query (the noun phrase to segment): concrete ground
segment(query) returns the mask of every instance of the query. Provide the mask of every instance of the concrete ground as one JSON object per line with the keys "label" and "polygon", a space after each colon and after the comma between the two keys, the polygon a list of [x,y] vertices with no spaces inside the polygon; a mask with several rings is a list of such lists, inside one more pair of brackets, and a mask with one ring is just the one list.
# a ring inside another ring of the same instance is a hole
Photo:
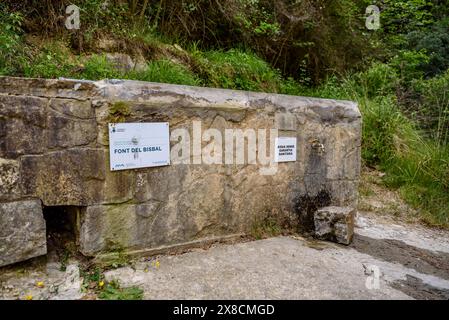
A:
{"label": "concrete ground", "polygon": [[[122,267],[105,273],[106,280],[118,279],[122,287],[138,286],[144,289],[144,299],[449,299],[449,232],[430,229],[417,225],[402,224],[371,214],[358,217],[355,241],[350,247],[298,237],[280,237],[257,241],[238,243],[230,245],[218,244],[206,249],[196,249],[184,254],[154,257],[135,261],[132,267]],[[0,299],[79,299],[89,297],[89,293],[82,292],[82,281],[76,260],[70,262],[66,271],[61,273],[58,262],[30,262],[0,270]]]}

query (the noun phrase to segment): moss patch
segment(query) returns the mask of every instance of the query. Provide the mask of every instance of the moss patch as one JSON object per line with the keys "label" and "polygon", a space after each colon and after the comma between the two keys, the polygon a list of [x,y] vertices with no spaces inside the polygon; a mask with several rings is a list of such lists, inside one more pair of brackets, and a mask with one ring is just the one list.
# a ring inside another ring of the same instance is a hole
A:
{"label": "moss patch", "polygon": [[116,123],[125,122],[127,118],[131,116],[132,114],[130,110],[129,106],[126,102],[122,101],[118,101],[111,105],[109,111],[108,122],[112,123]]}

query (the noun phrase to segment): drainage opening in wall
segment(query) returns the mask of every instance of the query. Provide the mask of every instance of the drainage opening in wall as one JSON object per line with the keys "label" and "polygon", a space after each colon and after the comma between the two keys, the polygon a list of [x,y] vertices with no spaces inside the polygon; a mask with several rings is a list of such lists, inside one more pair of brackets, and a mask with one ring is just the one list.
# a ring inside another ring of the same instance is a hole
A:
{"label": "drainage opening in wall", "polygon": [[61,262],[61,270],[64,271],[69,258],[72,256],[77,255],[77,238],[80,212],[82,207],[70,206],[52,206],[50,207],[44,206],[43,209],[44,218],[46,222],[47,238],[47,256],[49,261],[54,262]]}

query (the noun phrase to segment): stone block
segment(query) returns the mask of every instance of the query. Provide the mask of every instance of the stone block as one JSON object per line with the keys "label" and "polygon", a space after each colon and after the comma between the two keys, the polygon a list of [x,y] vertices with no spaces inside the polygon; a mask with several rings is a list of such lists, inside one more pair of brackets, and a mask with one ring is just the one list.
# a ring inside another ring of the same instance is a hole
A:
{"label": "stone block", "polygon": [[36,200],[23,201],[0,203],[0,267],[10,264],[26,260],[35,257],[47,254],[46,239],[46,227],[42,211],[41,201]]}
{"label": "stone block", "polygon": [[55,98],[50,100],[50,109],[68,117],[84,120],[94,119],[95,115],[94,110],[90,101],[82,101],[71,99],[61,99]]}
{"label": "stone block", "polygon": [[38,154],[43,152],[47,148],[45,136],[46,136],[46,111],[47,99],[32,97],[21,97],[0,95],[0,157],[7,158],[16,158],[21,155],[26,154]]}
{"label": "stone block", "polygon": [[11,200],[20,195],[20,187],[19,162],[15,160],[11,160],[5,159],[0,158],[0,200]]}
{"label": "stone block", "polygon": [[275,116],[275,128],[276,128],[282,131],[296,131],[297,129],[297,120],[295,115],[290,113],[276,113]]}
{"label": "stone block", "polygon": [[95,120],[81,120],[68,118],[55,113],[50,113],[48,120],[48,148],[60,148],[81,146],[85,146],[95,141],[97,137],[97,133],[96,132],[97,128]]}
{"label": "stone block", "polygon": [[105,173],[106,167],[104,150],[94,149],[69,149],[69,150],[54,152],[38,156],[23,156],[21,159],[21,184],[25,194],[31,196],[40,198],[46,206],[68,205],[81,206],[101,202],[104,196],[102,191],[105,178]]}
{"label": "stone block", "polygon": [[110,172],[107,151],[102,149],[76,148],[48,153],[44,155],[28,156],[21,157],[21,175],[20,184],[24,195],[39,198],[43,201],[44,205],[51,206],[67,205],[78,206],[84,206],[107,203],[122,203],[133,199],[135,179],[135,172],[130,170],[117,172]]}
{"label": "stone block", "polygon": [[151,202],[144,204],[100,205],[88,207],[82,210],[79,237],[80,251],[87,256],[92,256],[98,253],[108,251],[119,250],[125,248],[141,248],[155,243],[152,239],[156,239],[168,231],[163,225],[158,225],[156,219],[161,210],[158,210],[159,203],[155,202]]}
{"label": "stone block", "polygon": [[356,211],[355,209],[347,207],[325,207],[316,211],[314,217],[315,233],[316,237],[323,240],[327,240],[343,244],[348,245],[352,242],[354,231],[354,226]]}
{"label": "stone block", "polygon": [[49,148],[59,148],[80,146],[84,146],[95,141],[97,134],[97,125],[94,116],[94,112],[89,101],[81,101],[65,99],[52,99],[50,103],[50,108],[48,114],[48,131],[47,135]]}

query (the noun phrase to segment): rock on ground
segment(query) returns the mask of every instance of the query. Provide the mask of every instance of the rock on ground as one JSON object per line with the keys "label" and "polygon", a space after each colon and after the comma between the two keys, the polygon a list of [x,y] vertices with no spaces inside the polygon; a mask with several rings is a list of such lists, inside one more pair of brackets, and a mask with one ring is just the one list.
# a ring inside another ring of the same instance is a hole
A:
{"label": "rock on ground", "polygon": [[46,229],[43,215],[41,202],[36,200],[28,200],[24,201],[20,201],[0,203],[0,267],[2,266],[36,257],[47,253],[46,242]]}

